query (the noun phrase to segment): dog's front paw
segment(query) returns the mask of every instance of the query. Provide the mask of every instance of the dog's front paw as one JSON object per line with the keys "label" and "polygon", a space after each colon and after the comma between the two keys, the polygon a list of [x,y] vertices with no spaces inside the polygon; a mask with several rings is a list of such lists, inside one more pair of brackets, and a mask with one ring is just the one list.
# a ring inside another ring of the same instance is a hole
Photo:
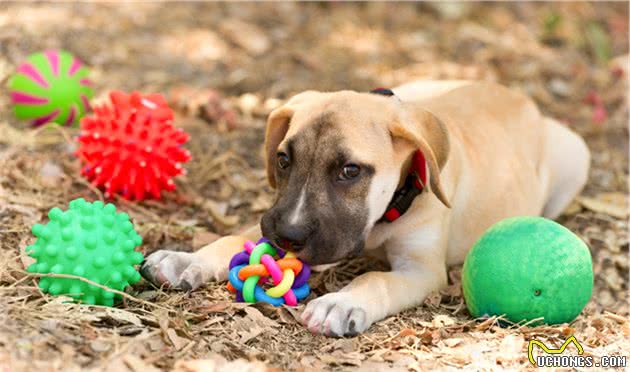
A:
{"label": "dog's front paw", "polygon": [[174,288],[178,288],[189,291],[197,288],[204,284],[209,275],[208,270],[199,263],[199,259],[192,253],[161,250],[150,255],[142,265],[140,271],[143,277],[158,286],[165,285]]}
{"label": "dog's front paw", "polygon": [[302,323],[312,332],[336,337],[351,336],[364,332],[372,323],[368,318],[367,310],[354,302],[349,293],[339,292],[327,294],[310,302],[301,316]]}

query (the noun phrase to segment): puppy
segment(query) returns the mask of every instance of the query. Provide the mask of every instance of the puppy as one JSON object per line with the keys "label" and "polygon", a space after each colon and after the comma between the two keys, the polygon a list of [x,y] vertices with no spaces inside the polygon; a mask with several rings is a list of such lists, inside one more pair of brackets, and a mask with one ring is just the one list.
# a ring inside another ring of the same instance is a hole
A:
{"label": "puppy", "polygon": [[334,263],[341,259],[366,253],[382,254],[389,261],[391,272],[369,272],[358,277],[341,290],[310,301],[300,317],[310,331],[335,336],[353,335],[364,331],[374,322],[421,303],[429,293],[447,285],[447,265],[462,264],[468,250],[488,227],[504,218],[520,215],[539,215],[556,218],[583,187],[587,179],[590,160],[589,150],[580,137],[553,119],[543,116],[529,98],[499,85],[464,81],[426,81],[411,83],[380,94],[345,91],[329,93],[309,91],[297,95],[269,115],[265,141],[266,167],[269,184],[278,191],[275,203],[264,215],[260,224],[237,236],[224,237],[194,253],[159,251],[149,256],[142,268],[143,276],[157,284],[192,290],[211,280],[225,280],[230,257],[239,251],[246,239],[257,240],[262,235],[270,239],[274,245],[293,251],[301,258],[315,265]]}

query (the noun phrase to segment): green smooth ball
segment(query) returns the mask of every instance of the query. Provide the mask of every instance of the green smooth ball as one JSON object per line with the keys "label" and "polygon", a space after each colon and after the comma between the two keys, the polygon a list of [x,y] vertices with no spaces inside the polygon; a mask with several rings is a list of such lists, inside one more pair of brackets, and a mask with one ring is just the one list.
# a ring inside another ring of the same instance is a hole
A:
{"label": "green smooth ball", "polygon": [[[99,201],[90,203],[80,198],[72,201],[68,210],[64,212],[54,207],[49,213],[50,222],[45,225],[37,224],[31,229],[37,239],[33,245],[26,247],[26,252],[37,261],[26,269],[34,273],[49,273],[75,275],[115,290],[123,291],[125,287],[140,281],[140,275],[135,267],[144,260],[143,254],[134,250],[143,241],[133,228],[129,228],[127,214],[117,212],[112,204],[105,205]],[[41,277],[39,284],[42,291],[55,295],[63,294],[83,303],[112,306],[121,296],[77,279],[49,277]],[[117,218],[117,222],[109,223]]]}
{"label": "green smooth ball", "polygon": [[462,282],[463,292],[469,311],[473,317],[500,315],[505,314],[506,318],[512,322],[517,323],[540,318],[544,319],[533,323],[559,324],[572,321],[579,315],[591,297],[593,286],[593,275],[591,255],[585,243],[568,229],[553,221],[540,217],[516,217],[503,220],[489,228],[470,250],[466,258],[462,273]]}
{"label": "green smooth ball", "polygon": [[53,122],[63,125],[74,125],[79,123],[80,119],[89,109],[89,101],[93,96],[93,90],[90,82],[87,78],[89,71],[75,56],[65,51],[52,50],[33,54],[17,68],[17,72],[9,79],[8,88],[15,115],[20,119],[31,121],[32,125],[37,126],[49,122]]}

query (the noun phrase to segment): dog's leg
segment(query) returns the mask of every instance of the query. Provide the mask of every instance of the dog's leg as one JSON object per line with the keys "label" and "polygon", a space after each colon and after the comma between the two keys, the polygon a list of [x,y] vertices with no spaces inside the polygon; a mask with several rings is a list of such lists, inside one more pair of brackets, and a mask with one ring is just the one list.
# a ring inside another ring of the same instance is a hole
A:
{"label": "dog's leg", "polygon": [[223,237],[193,253],[164,250],[157,251],[149,256],[142,265],[141,272],[146,279],[159,286],[165,285],[186,290],[192,290],[197,288],[211,280],[225,280],[227,277],[229,262],[232,256],[243,249],[243,245],[246,240],[257,240],[260,236],[260,227],[257,225],[238,235]]}
{"label": "dog's leg", "polygon": [[420,304],[430,292],[444,286],[447,281],[445,259],[446,243],[437,226],[426,226],[419,228],[407,237],[394,239],[386,243],[389,258],[392,268],[391,272],[369,272],[358,277],[338,292],[325,295],[310,302],[301,316],[303,323],[313,332],[339,337],[363,332],[374,322],[382,319],[387,316]]}

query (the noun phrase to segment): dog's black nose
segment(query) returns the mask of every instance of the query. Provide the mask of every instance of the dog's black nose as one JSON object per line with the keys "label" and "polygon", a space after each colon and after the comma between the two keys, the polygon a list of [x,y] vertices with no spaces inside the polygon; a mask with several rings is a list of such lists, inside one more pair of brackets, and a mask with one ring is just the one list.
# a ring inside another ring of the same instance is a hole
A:
{"label": "dog's black nose", "polygon": [[276,242],[281,248],[292,251],[298,251],[304,248],[305,243],[310,234],[310,230],[305,226],[288,224],[278,227],[276,232],[277,240]]}

